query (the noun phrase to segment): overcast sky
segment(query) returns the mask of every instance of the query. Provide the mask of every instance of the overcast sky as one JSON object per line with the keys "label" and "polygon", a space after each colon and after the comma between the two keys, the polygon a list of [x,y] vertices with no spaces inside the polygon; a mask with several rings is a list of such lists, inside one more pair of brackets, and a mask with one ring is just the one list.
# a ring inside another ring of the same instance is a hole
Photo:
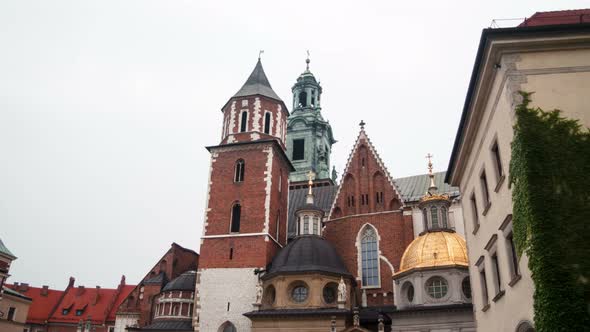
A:
{"label": "overcast sky", "polygon": [[78,285],[115,287],[123,273],[129,283],[137,283],[174,242],[198,251],[204,209],[209,156],[204,146],[218,144],[222,119],[221,106],[240,88],[254,67],[260,49],[264,49],[263,66],[274,89],[287,105],[291,105],[291,87],[305,66],[306,49],[311,51],[311,70],[323,85],[322,112],[332,125],[336,140],[331,160],[341,174],[362,118],[369,136],[395,178],[426,172],[425,153],[433,153],[436,170],[446,170],[481,32],[493,19],[527,17],[538,11],[588,7],[588,1],[420,1],[145,1],[56,1],[0,1],[0,238],[18,258],[12,265],[10,280],[63,289],[70,275],[76,277]]}

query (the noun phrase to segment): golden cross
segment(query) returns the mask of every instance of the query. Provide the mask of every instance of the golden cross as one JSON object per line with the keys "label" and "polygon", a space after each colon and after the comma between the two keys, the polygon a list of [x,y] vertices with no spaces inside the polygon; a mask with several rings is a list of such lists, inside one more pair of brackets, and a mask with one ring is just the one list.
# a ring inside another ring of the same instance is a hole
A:
{"label": "golden cross", "polygon": [[429,153],[426,156],[426,157],[428,160],[428,165],[429,173],[432,174],[433,166],[431,158],[433,157],[433,155]]}
{"label": "golden cross", "polygon": [[307,176],[309,180],[308,182],[309,188],[308,194],[311,195],[312,193],[313,179],[315,175],[315,174],[311,169],[307,175]]}

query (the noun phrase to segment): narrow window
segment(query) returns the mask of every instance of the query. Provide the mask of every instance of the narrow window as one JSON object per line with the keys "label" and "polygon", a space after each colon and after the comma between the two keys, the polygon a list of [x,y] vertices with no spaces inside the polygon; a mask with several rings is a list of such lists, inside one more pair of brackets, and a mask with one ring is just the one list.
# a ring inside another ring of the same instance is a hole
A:
{"label": "narrow window", "polygon": [[513,235],[511,232],[507,237],[507,244],[509,247],[511,257],[512,267],[512,276],[513,278],[519,275],[520,275],[518,263],[518,257],[516,252],[514,242]]}
{"label": "narrow window", "polygon": [[378,255],[377,235],[372,227],[366,227],[363,231],[361,239],[361,252],[362,274],[362,286],[366,287],[379,286]]}
{"label": "narrow window", "polygon": [[232,208],[231,229],[229,230],[233,233],[234,232],[239,232],[240,228],[241,207],[239,203],[236,203]]}
{"label": "narrow window", "polygon": [[379,203],[379,193],[377,192],[375,193],[376,203]]}
{"label": "narrow window", "polygon": [[319,235],[319,219],[316,217],[314,217],[313,224],[313,234],[318,235]]}
{"label": "narrow window", "polygon": [[304,216],[304,230],[303,234],[309,234],[309,216]]}
{"label": "narrow window", "polygon": [[473,221],[474,231],[478,229],[479,227],[479,221],[478,216],[479,218],[476,200],[475,193],[473,193],[470,198],[472,210],[472,215]]}
{"label": "narrow window", "polygon": [[301,91],[299,94],[299,106],[303,106],[303,107],[307,106],[307,93],[305,91]]}
{"label": "narrow window", "polygon": [[500,292],[501,290],[501,278],[499,264],[498,260],[497,253],[494,253],[491,257],[496,279],[496,294]]}
{"label": "narrow window", "polygon": [[14,321],[15,314],[16,312],[16,308],[14,307],[9,307],[7,318],[8,321]]}
{"label": "narrow window", "polygon": [[240,132],[245,132],[247,129],[247,125],[248,115],[247,111],[243,111],[241,115],[241,123]]}
{"label": "narrow window", "polygon": [[354,208],[355,205],[355,199],[353,194],[351,197],[351,203]]}
{"label": "narrow window", "polygon": [[442,206],[444,207],[441,207],[441,215],[442,227],[444,228],[448,228],[448,222],[447,217],[448,212],[446,207]]}
{"label": "narrow window", "polygon": [[279,240],[280,226],[280,210],[279,210],[277,215],[276,228],[276,238],[277,242]]}
{"label": "narrow window", "polygon": [[365,205],[365,196],[363,193],[361,196],[361,205]]}
{"label": "narrow window", "polygon": [[362,166],[364,167],[365,165],[365,158],[362,158],[361,161]]}
{"label": "narrow window", "polygon": [[431,218],[432,228],[434,229],[439,228],[438,217],[438,211],[437,207],[433,206],[431,208]]}
{"label": "narrow window", "polygon": [[236,161],[235,166],[234,178],[234,182],[243,182],[244,180],[245,167],[245,163],[243,159],[240,159]]}
{"label": "narrow window", "polygon": [[499,149],[498,143],[496,140],[493,146],[492,147],[492,151],[491,149],[494,159],[496,168],[497,181],[501,181],[500,180],[503,175],[503,171],[502,166]]}
{"label": "narrow window", "polygon": [[229,255],[229,259],[232,260],[233,258],[233,248],[230,248]]}
{"label": "narrow window", "polygon": [[305,140],[303,139],[294,139],[293,142],[293,150],[292,159],[295,160],[301,160],[305,159]]}
{"label": "narrow window", "polygon": [[489,191],[487,179],[485,171],[481,173],[480,180],[482,188],[482,193],[484,202],[486,207],[489,203]]}
{"label": "narrow window", "polygon": [[347,199],[347,206],[350,207],[351,207],[351,199],[350,198],[352,197],[348,196]]}
{"label": "narrow window", "polygon": [[480,272],[480,279],[482,295],[482,301],[484,305],[484,306],[488,304],[488,298],[487,281],[486,276],[485,269],[482,269]]}
{"label": "narrow window", "polygon": [[264,133],[267,134],[271,133],[270,132],[271,116],[271,114],[267,112],[265,115],[264,129]]}

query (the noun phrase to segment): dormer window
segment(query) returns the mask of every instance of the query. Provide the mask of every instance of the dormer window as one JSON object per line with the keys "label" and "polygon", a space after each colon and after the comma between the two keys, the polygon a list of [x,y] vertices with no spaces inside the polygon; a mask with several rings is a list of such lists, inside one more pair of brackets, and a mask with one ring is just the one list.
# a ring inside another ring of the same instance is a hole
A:
{"label": "dormer window", "polygon": [[76,316],[81,316],[84,310],[82,309],[77,309],[75,313]]}

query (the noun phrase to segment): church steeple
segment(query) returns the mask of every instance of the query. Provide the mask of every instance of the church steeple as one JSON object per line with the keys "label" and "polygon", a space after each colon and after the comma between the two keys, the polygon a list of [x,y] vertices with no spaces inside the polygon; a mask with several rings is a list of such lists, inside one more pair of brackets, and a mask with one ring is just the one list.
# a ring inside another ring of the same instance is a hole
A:
{"label": "church steeple", "polygon": [[330,157],[332,145],[337,141],[333,137],[331,125],[322,117],[320,103],[322,91],[322,87],[310,70],[310,58],[308,51],[305,71],[300,75],[292,88],[293,98],[293,112],[288,119],[287,130],[287,148],[290,159],[296,169],[290,176],[292,187],[305,186],[306,174],[312,170],[316,175],[316,185],[334,184],[330,173]]}
{"label": "church steeple", "polygon": [[268,97],[276,100],[281,101],[277,94],[273,90],[263,69],[260,56],[254,69],[243,86],[241,88],[233,97],[240,97],[247,96],[260,95]]}

